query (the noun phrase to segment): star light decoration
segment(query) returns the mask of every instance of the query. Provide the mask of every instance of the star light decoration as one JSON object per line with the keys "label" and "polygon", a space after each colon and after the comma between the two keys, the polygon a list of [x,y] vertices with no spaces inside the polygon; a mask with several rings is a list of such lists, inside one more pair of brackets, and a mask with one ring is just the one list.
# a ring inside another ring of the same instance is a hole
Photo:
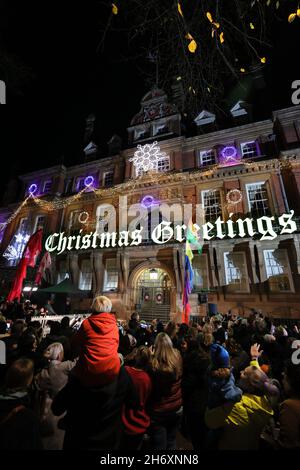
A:
{"label": "star light decoration", "polygon": [[138,150],[134,153],[134,156],[128,161],[133,162],[135,167],[137,176],[150,171],[154,171],[158,172],[158,163],[166,158],[167,156],[166,152],[161,152],[160,148],[157,144],[157,140],[151,144],[139,145],[137,147]]}

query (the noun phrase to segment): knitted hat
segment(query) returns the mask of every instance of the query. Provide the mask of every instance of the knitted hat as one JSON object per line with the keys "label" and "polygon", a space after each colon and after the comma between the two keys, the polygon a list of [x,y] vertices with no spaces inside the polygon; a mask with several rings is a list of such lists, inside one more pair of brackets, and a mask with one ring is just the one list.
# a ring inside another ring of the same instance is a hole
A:
{"label": "knitted hat", "polygon": [[211,347],[210,352],[211,350],[211,355],[212,365],[213,369],[226,368],[230,368],[230,359],[228,351],[225,348],[218,344],[213,344]]}

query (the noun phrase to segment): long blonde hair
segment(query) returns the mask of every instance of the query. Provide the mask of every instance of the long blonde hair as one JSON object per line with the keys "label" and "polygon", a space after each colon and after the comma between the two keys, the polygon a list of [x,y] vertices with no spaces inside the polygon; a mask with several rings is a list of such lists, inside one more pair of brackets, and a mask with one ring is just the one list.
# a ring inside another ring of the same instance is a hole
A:
{"label": "long blonde hair", "polygon": [[57,342],[49,345],[44,352],[44,357],[45,357],[50,361],[52,361],[57,360],[62,362],[64,357],[64,351],[63,346],[61,343]]}
{"label": "long blonde hair", "polygon": [[182,359],[180,354],[177,350],[173,348],[172,342],[170,338],[166,333],[162,332],[157,335],[154,346],[154,356],[152,362],[152,368],[154,372],[159,372],[167,374],[173,374],[177,380],[182,374]]}

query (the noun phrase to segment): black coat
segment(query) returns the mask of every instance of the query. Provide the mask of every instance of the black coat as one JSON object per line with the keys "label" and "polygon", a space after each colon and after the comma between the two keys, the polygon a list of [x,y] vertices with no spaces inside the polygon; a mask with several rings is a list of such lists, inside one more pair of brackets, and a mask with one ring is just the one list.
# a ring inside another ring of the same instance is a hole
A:
{"label": "black coat", "polygon": [[[29,399],[27,394],[26,396],[21,398],[4,399],[0,395],[0,424],[0,450],[42,450],[42,443],[39,430],[39,422],[37,417],[29,407]],[[9,419],[5,420],[13,409],[15,409],[20,405],[25,407],[12,416]]]}
{"label": "black coat", "polygon": [[68,411],[64,420],[64,427],[66,431],[64,443],[64,450],[114,450],[118,449],[119,444],[122,432],[122,409],[124,404],[131,408],[138,408],[139,404],[138,396],[133,383],[125,368],[121,367],[118,379],[109,385],[95,388],[82,387],[73,377],[68,383],[58,394],[55,398],[52,405],[52,411],[56,416],[60,416],[66,411]]}

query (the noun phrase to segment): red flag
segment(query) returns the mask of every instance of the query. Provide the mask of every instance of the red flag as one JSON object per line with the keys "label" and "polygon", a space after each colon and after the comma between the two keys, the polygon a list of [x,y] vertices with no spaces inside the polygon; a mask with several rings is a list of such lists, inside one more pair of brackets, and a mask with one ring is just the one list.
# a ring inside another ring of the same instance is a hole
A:
{"label": "red flag", "polygon": [[36,260],[37,256],[40,254],[42,246],[42,230],[40,229],[32,235],[25,247],[22,258],[18,266],[15,278],[11,289],[7,297],[7,301],[12,301],[15,299],[20,300],[23,285],[23,281],[26,277],[27,266],[34,267]]}
{"label": "red flag", "polygon": [[26,273],[27,267],[26,260],[22,258],[18,266],[13,284],[9,293],[7,297],[7,301],[20,300],[21,292],[22,292],[23,282],[24,278],[26,278]]}
{"label": "red flag", "polygon": [[43,257],[40,263],[39,269],[38,269],[35,280],[35,284],[38,285],[40,284],[43,277],[44,277],[45,271],[51,267],[51,257],[49,252],[46,252]]}

